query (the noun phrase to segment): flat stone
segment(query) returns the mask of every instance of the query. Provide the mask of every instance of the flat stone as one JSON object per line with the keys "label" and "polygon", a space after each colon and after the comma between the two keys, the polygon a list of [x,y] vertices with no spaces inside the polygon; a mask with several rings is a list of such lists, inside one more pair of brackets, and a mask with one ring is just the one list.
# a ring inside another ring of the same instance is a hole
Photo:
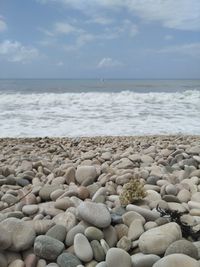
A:
{"label": "flat stone", "polygon": [[73,245],[74,241],[74,238],[76,234],[80,233],[84,233],[85,229],[83,225],[76,225],[67,232],[65,243],[68,247],[69,246]]}
{"label": "flat stone", "polygon": [[35,239],[34,246],[34,251],[35,255],[48,260],[54,260],[61,254],[64,249],[64,244],[58,240],[49,236],[44,235],[40,235]]}
{"label": "flat stone", "polygon": [[64,210],[65,211],[70,207],[74,206],[74,204],[69,197],[64,197],[60,199],[57,199],[54,205],[55,208]]}
{"label": "flat stone", "polygon": [[57,264],[58,262],[59,267],[78,267],[76,266],[81,265],[81,261],[74,255],[73,254],[64,252],[65,253],[60,254],[57,259]]}
{"label": "flat stone", "polygon": [[30,205],[27,205],[23,206],[22,211],[23,213],[29,216],[30,216],[38,212],[39,208],[38,205],[34,204]]}
{"label": "flat stone", "polygon": [[129,227],[128,232],[128,238],[132,241],[133,241],[139,238],[144,232],[143,222],[139,219],[137,219],[133,221],[132,222]]}
{"label": "flat stone", "polygon": [[187,255],[193,258],[198,259],[198,251],[194,244],[191,242],[187,240],[178,240],[169,245],[169,246],[165,252],[165,256],[172,254],[176,254],[179,253]]}
{"label": "flat stone", "polygon": [[129,204],[128,206],[127,204],[126,210],[129,211],[134,211],[138,213],[144,217],[146,221],[153,221],[160,217],[160,216],[159,212],[154,211],[144,208],[137,206],[138,205]]}
{"label": "flat stone", "polygon": [[62,225],[58,225],[60,224],[56,225],[55,225],[52,227],[47,231],[46,235],[56,239],[62,242],[65,240],[66,236],[66,228]]}
{"label": "flat stone", "polygon": [[76,216],[72,213],[68,211],[67,211],[63,213],[61,213],[57,215],[53,218],[53,222],[57,224],[62,225],[66,227],[66,230],[67,232],[76,225],[77,221],[77,220]]}
{"label": "flat stone", "polygon": [[34,254],[32,253],[28,255],[27,255],[24,260],[25,266],[28,267],[36,267],[38,261],[38,257]]}
{"label": "flat stone", "polygon": [[25,267],[25,265],[23,261],[19,259],[14,260],[11,264],[10,262],[9,267]]}
{"label": "flat stone", "polygon": [[[85,185],[88,185],[94,183],[95,179],[96,181],[97,176],[97,172],[95,167],[93,166],[78,166],[78,167],[75,174],[76,181],[80,184]],[[87,181],[87,184],[86,183]]]}
{"label": "flat stone", "polygon": [[143,216],[137,212],[133,211],[129,211],[125,213],[122,215],[122,217],[123,223],[127,225],[127,226],[131,226],[129,225],[131,224],[133,220],[138,219],[140,219],[143,223],[144,225],[145,221],[145,220]]}
{"label": "flat stone", "polygon": [[137,253],[131,256],[131,258],[132,262],[134,267],[152,267],[154,263],[155,263],[161,258],[157,255],[151,254],[146,255],[142,253]]}
{"label": "flat stone", "polygon": [[101,228],[105,228],[109,226],[111,222],[111,216],[108,210],[104,204],[98,203],[86,202],[84,202],[80,204],[77,209],[78,213],[78,216],[87,222],[97,227]]}
{"label": "flat stone", "polygon": [[154,267],[179,267],[177,266],[186,267],[199,267],[199,262],[196,260],[186,255],[182,254],[172,254],[167,256],[166,256],[157,261],[153,266]]}
{"label": "flat stone", "polygon": [[92,240],[91,242],[91,246],[93,251],[94,259],[98,262],[100,262],[104,260],[105,258],[105,253],[99,241],[97,240]]}
{"label": "flat stone", "polygon": [[95,240],[99,240],[99,241],[104,238],[104,236],[103,232],[99,229],[95,227],[91,226],[86,228],[84,233],[86,237],[87,237],[89,241]]}
{"label": "flat stone", "polygon": [[9,250],[14,251],[20,251],[25,250],[31,247],[34,241],[35,237],[35,231],[26,224],[27,223],[16,218],[9,218],[7,219],[6,219],[0,223],[0,228],[2,225],[4,230],[5,228],[5,232],[10,234],[12,242],[11,246],[9,246]]}
{"label": "flat stone", "polygon": [[107,267],[114,267],[119,266],[128,267],[132,267],[132,264],[130,255],[125,251],[119,248],[110,248],[107,253],[106,256],[106,261]]}
{"label": "flat stone", "polygon": [[76,255],[80,260],[84,262],[88,262],[92,260],[93,258],[93,252],[90,244],[88,240],[83,234],[80,233],[76,234],[76,235],[74,239],[74,251]]}
{"label": "flat stone", "polygon": [[155,228],[153,228],[145,232],[140,236],[139,241],[139,247],[141,252],[145,254],[154,254],[159,255],[163,254],[171,243],[182,238],[182,233],[180,228],[179,225],[173,222],[168,223]]}
{"label": "flat stone", "polygon": [[126,251],[129,251],[131,247],[132,243],[130,239],[129,239],[125,236],[124,236],[118,241],[117,246],[117,248],[120,248]]}
{"label": "flat stone", "polygon": [[39,192],[39,196],[40,196],[42,200],[47,201],[51,199],[50,195],[52,195],[50,194],[58,189],[62,189],[64,187],[61,185],[44,185]]}
{"label": "flat stone", "polygon": [[110,248],[115,246],[118,240],[117,237],[117,233],[115,228],[111,225],[108,227],[103,229],[104,238],[107,243],[108,244]]}

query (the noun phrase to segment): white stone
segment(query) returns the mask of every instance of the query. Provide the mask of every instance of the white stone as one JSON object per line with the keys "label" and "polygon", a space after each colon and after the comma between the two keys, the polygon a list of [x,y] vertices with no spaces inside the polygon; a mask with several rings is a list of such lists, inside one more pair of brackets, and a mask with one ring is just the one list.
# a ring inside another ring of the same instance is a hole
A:
{"label": "white stone", "polygon": [[88,262],[92,260],[93,258],[93,253],[92,248],[88,240],[83,234],[80,233],[76,234],[76,235],[74,239],[74,250],[76,255],[80,260],[84,262]]}
{"label": "white stone", "polygon": [[199,267],[199,265],[198,261],[186,255],[182,254],[172,254],[167,256],[166,256],[161,259],[154,264],[153,267],[187,267]]}
{"label": "white stone", "polygon": [[113,248],[109,249],[106,255],[106,261],[107,267],[132,267],[132,264],[130,255],[125,251],[119,248]]}
{"label": "white stone", "polygon": [[104,204],[98,203],[86,202],[82,202],[78,207],[77,209],[79,217],[89,223],[100,228],[105,228],[109,226],[111,222],[111,216],[108,210]]}
{"label": "white stone", "polygon": [[178,224],[177,224],[173,222],[154,228],[151,229],[142,234],[139,239],[139,247],[141,252],[145,254],[154,254],[159,255],[163,254],[169,245],[175,241],[181,239],[182,237],[182,233],[180,228]]}

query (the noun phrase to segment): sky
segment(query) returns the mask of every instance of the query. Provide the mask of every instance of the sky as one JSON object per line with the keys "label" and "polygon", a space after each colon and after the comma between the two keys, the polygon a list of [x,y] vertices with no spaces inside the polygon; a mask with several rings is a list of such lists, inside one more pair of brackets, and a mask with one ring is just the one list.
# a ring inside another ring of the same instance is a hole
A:
{"label": "sky", "polygon": [[139,79],[200,79],[200,0],[194,0],[0,0],[0,78],[51,78],[80,79],[96,78]]}

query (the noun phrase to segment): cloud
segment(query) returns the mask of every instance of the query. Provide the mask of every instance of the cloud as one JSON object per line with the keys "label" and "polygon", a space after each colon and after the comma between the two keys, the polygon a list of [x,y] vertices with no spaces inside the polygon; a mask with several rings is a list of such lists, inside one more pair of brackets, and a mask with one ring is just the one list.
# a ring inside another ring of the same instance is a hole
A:
{"label": "cloud", "polygon": [[64,65],[63,61],[58,61],[56,64],[56,66],[61,67]]}
{"label": "cloud", "polygon": [[109,68],[118,67],[123,65],[122,63],[116,60],[111,59],[113,58],[107,57],[103,57],[105,58],[101,59],[97,66],[97,68]]}
{"label": "cloud", "polygon": [[95,13],[98,14],[98,12],[105,10],[110,10],[112,11],[125,9],[127,12],[131,12],[145,21],[157,21],[161,23],[164,27],[181,30],[191,30],[196,31],[200,30],[200,0],[108,0],[45,0],[39,0],[40,2],[47,3],[52,2],[63,5],[68,8],[70,7],[81,11],[90,16]]}
{"label": "cloud", "polygon": [[164,38],[164,40],[169,41],[173,39],[173,36],[171,35],[165,35]]}
{"label": "cloud", "polygon": [[78,33],[83,30],[77,28],[66,22],[56,22],[54,26],[54,32],[60,34],[65,34],[65,35],[74,33]]}
{"label": "cloud", "polygon": [[7,25],[1,16],[0,17],[0,32],[3,32],[7,29]]}
{"label": "cloud", "polygon": [[87,23],[91,23],[94,24],[92,23],[96,24],[103,25],[103,26],[112,24],[114,21],[113,19],[103,16],[98,15],[94,15],[93,18],[88,20]]}
{"label": "cloud", "polygon": [[16,62],[27,63],[35,59],[39,56],[39,52],[36,48],[32,47],[25,46],[20,43],[21,42],[15,41],[6,40],[1,43],[0,44],[0,56],[2,56],[11,62]]}
{"label": "cloud", "polygon": [[170,46],[163,48],[157,51],[158,53],[165,54],[173,53],[178,54],[189,56],[196,57],[200,57],[200,43],[191,43],[187,44],[184,44],[180,45]]}

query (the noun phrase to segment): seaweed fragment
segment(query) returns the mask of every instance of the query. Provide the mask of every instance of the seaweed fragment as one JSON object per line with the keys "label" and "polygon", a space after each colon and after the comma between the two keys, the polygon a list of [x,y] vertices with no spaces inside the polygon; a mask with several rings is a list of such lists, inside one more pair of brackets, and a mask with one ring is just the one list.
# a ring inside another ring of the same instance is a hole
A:
{"label": "seaweed fragment", "polygon": [[171,222],[175,222],[180,226],[182,234],[184,238],[188,238],[190,237],[194,240],[199,240],[200,236],[200,230],[196,231],[194,231],[191,225],[188,225],[188,224],[181,221],[181,216],[188,213],[187,211],[185,212],[180,212],[176,210],[164,209],[160,208],[159,205],[157,205],[156,210],[160,213],[161,217],[168,217]]}

